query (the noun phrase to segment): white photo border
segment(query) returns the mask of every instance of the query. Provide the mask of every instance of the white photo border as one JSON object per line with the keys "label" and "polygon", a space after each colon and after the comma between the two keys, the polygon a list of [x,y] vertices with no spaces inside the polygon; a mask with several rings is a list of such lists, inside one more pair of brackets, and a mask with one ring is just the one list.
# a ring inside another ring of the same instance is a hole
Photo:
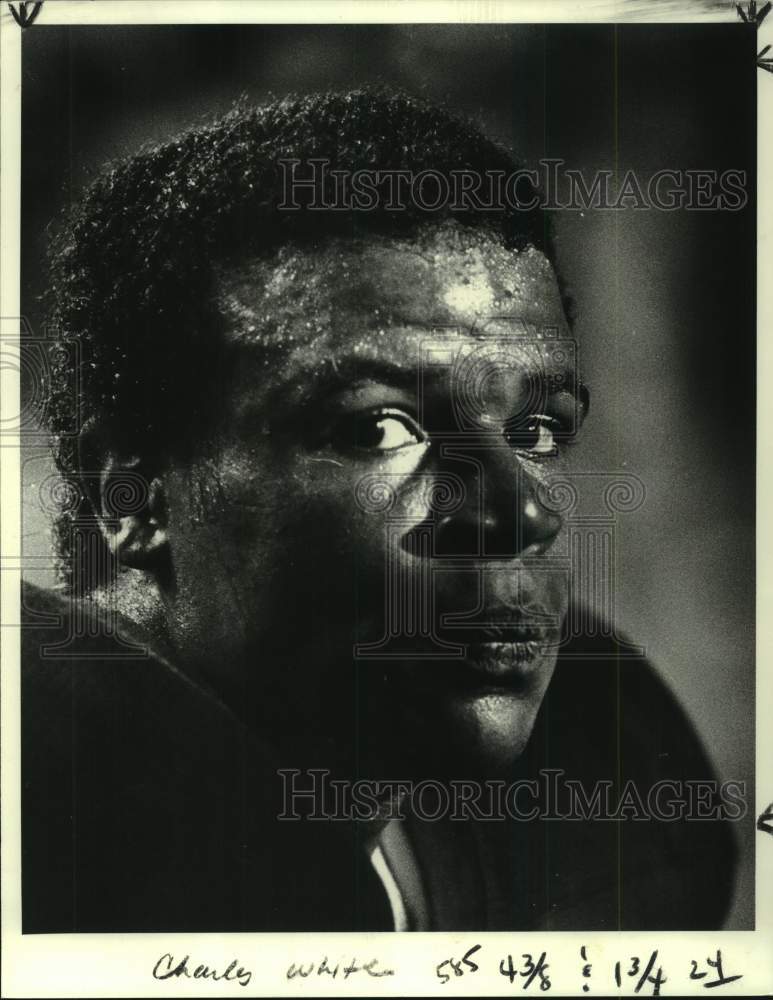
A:
{"label": "white photo border", "polygon": [[[742,972],[742,978],[721,988],[722,996],[769,994],[773,988],[773,835],[761,829],[756,832],[756,930],[721,932],[444,933],[33,935],[21,935],[21,902],[19,638],[21,564],[21,485],[19,440],[5,437],[0,452],[0,514],[2,641],[0,665],[2,728],[2,997],[374,996],[507,995],[522,991],[499,973],[500,954],[549,951],[552,996],[633,995],[635,979],[618,988],[610,975],[615,959],[657,951],[668,980],[660,995],[701,995],[704,983],[689,979],[690,959],[723,953],[726,975]],[[368,23],[495,22],[734,22],[739,16],[734,2],[564,0],[458,0],[369,0],[359,3],[330,0],[224,0],[215,3],[202,0],[45,0],[46,24]],[[773,394],[757,392],[757,506],[756,793],[753,811],[759,817],[773,802],[773,549]],[[2,327],[20,317],[21,30],[5,2],[0,13],[0,318]],[[773,187],[763,181],[773,175],[773,73],[758,71],[757,385],[773,385]],[[252,972],[250,983],[184,979],[163,982],[152,977],[153,964],[165,953],[191,957],[221,971],[234,960]],[[393,969],[394,975],[377,977],[362,972],[345,977],[287,978],[291,963],[318,961],[327,954],[330,963],[355,961],[360,967],[376,957],[379,969]],[[444,984],[436,975],[436,966],[448,958],[461,959],[476,943],[484,946],[475,958],[480,970]],[[0,419],[19,413],[19,373],[11,367],[0,370]],[[590,993],[583,993],[581,946],[594,958]],[[758,29],[758,52],[773,41],[773,13]]]}

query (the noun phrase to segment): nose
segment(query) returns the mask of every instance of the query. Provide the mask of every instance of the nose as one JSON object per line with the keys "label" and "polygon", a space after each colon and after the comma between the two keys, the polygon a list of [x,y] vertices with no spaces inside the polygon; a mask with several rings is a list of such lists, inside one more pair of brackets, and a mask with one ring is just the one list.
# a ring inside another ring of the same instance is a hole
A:
{"label": "nose", "polygon": [[439,556],[458,556],[500,558],[534,557],[544,554],[554,542],[563,525],[563,517],[541,504],[537,480],[510,449],[495,446],[486,452],[458,459],[467,463],[469,472],[463,479],[466,489],[463,502],[456,510],[441,517],[435,524],[435,554]]}

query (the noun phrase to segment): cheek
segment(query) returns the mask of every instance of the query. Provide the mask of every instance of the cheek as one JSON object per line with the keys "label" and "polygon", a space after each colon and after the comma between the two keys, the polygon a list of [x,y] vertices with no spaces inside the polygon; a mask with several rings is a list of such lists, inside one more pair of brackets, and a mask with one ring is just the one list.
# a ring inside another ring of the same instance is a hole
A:
{"label": "cheek", "polygon": [[[384,516],[365,509],[358,501],[357,478],[350,470],[326,463],[285,462],[278,466],[270,461],[241,461],[226,457],[217,472],[217,502],[212,502],[201,539],[219,573],[229,576],[232,586],[248,596],[248,603],[254,610],[252,627],[267,628],[273,617],[278,621],[300,610],[307,616],[326,616],[331,620],[353,621],[357,607],[383,580],[386,534]],[[206,557],[198,563],[197,572],[208,562]]]}
{"label": "cheek", "polygon": [[551,607],[565,611],[569,601],[570,585],[570,571],[568,567],[561,569],[557,569],[545,572],[545,590],[550,599],[549,603]]}

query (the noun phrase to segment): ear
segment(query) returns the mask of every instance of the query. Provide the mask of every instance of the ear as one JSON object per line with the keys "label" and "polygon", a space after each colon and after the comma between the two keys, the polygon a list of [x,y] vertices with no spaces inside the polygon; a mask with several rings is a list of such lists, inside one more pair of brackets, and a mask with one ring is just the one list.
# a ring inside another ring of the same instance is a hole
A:
{"label": "ear", "polygon": [[100,473],[97,517],[104,540],[114,558],[123,566],[156,570],[168,557],[167,516],[163,484],[158,476],[150,476],[141,459],[136,456],[119,456],[112,451],[104,454]]}

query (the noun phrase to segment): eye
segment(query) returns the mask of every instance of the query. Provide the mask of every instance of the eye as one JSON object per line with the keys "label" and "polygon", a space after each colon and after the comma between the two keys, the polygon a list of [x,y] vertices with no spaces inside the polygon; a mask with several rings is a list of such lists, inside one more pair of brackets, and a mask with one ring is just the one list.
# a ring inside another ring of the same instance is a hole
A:
{"label": "eye", "polygon": [[532,456],[540,458],[555,456],[558,452],[558,446],[556,436],[560,430],[560,422],[553,417],[543,414],[533,414],[526,418],[508,421],[503,429],[503,435],[508,443],[514,448],[525,452]]}
{"label": "eye", "polygon": [[402,411],[394,409],[380,409],[354,414],[343,418],[339,423],[333,438],[333,444],[339,451],[355,450],[379,453],[393,452],[408,447],[426,444],[427,436],[410,416]]}

